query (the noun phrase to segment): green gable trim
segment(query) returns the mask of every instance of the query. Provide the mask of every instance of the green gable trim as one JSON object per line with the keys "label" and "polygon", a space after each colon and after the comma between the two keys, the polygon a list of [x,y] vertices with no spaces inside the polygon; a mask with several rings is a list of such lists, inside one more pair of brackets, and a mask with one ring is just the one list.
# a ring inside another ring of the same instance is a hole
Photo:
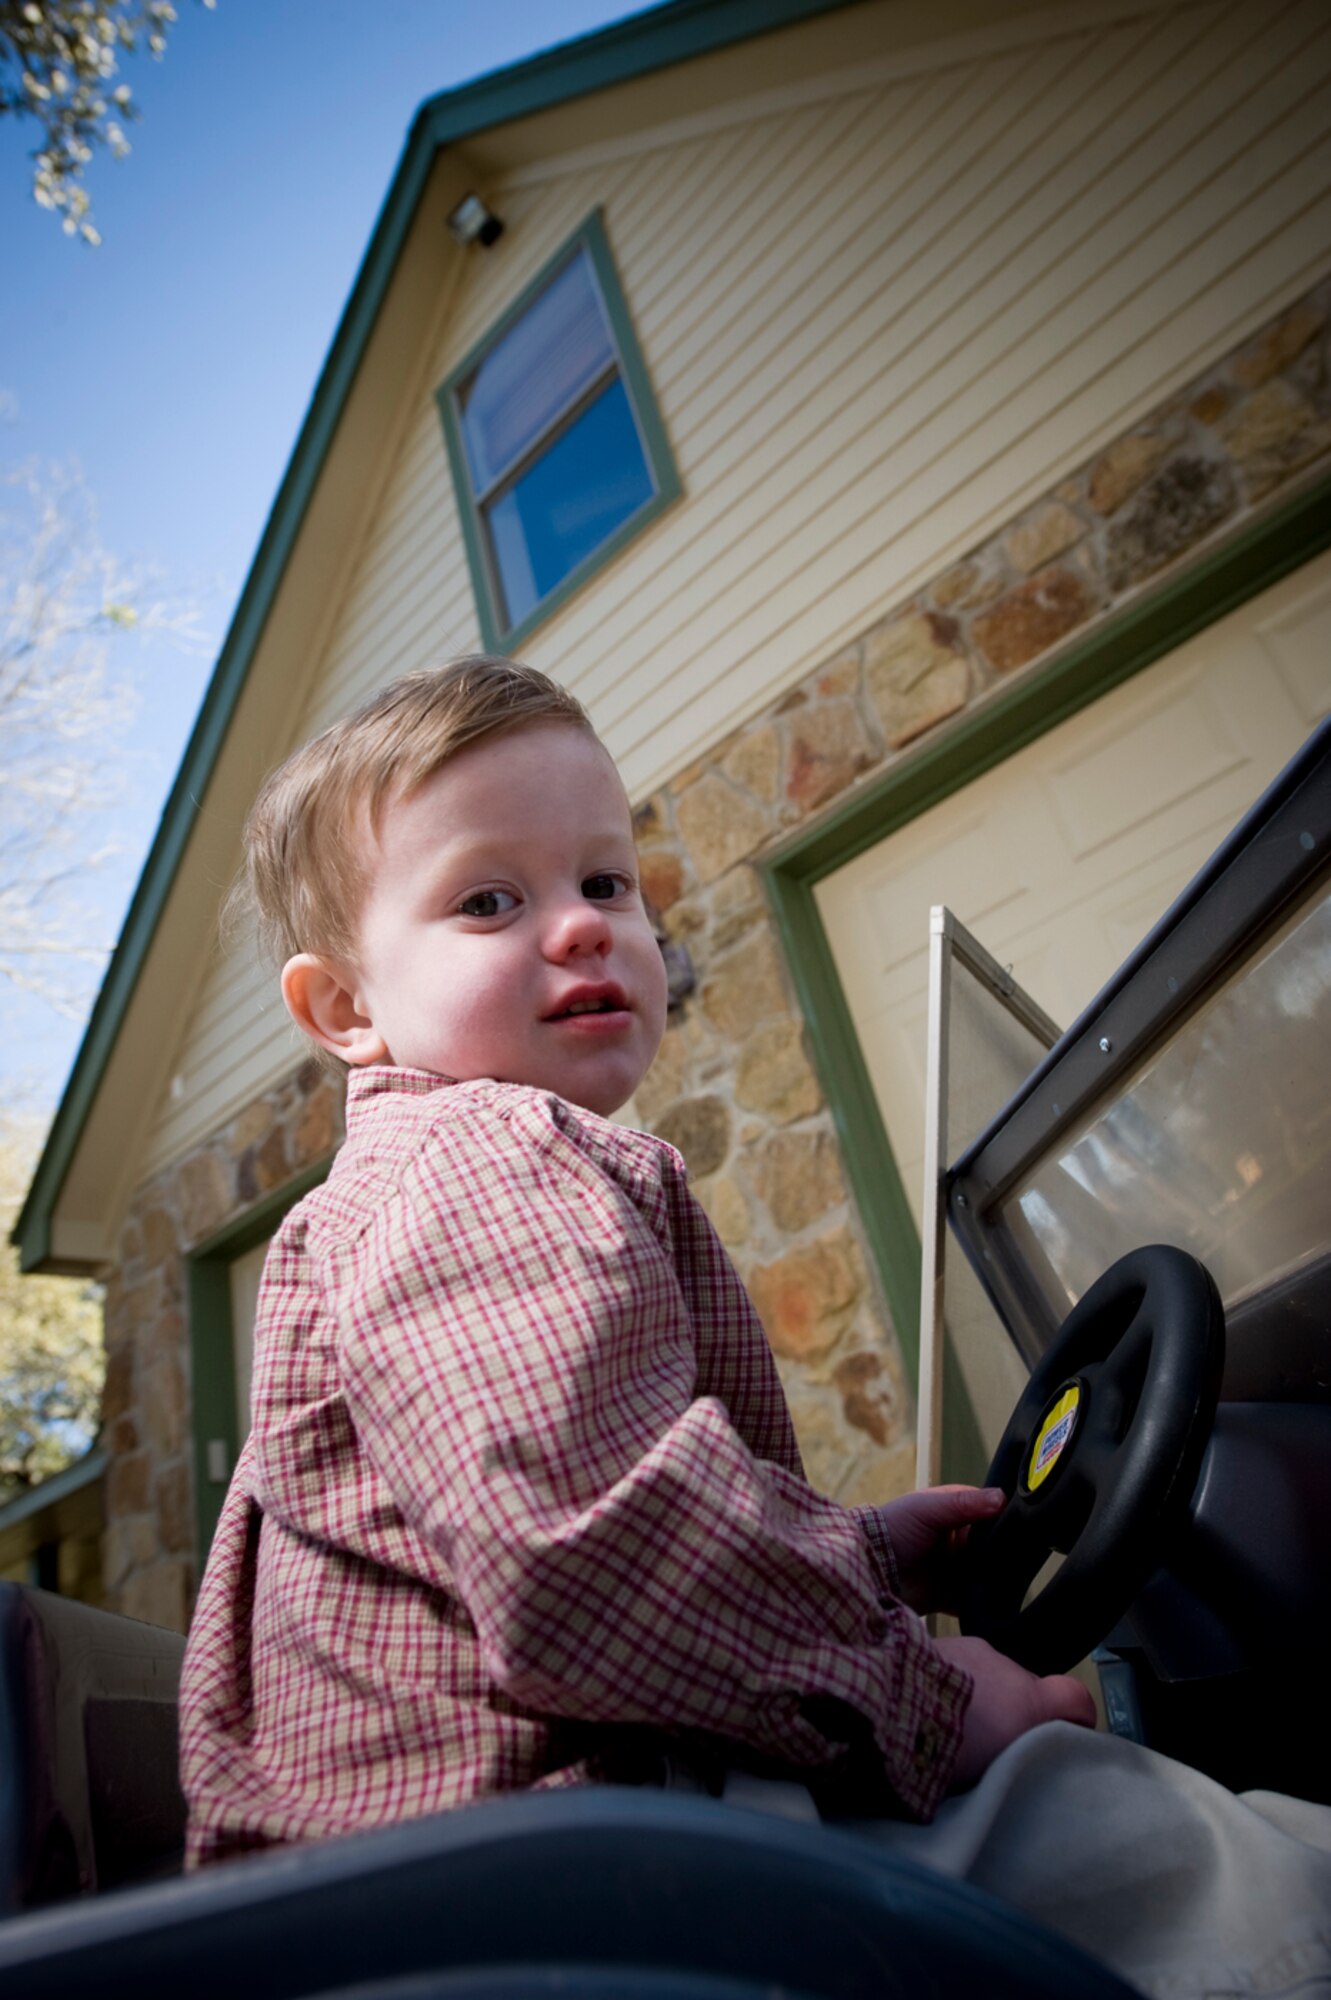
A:
{"label": "green gable trim", "polygon": [[759,35],[854,4],[861,0],[674,0],[669,4],[426,101],[417,114],[324,365],[132,900],[28,1194],[11,1234],[25,1271],[40,1267],[50,1255],[51,1217],[120,1031],[264,629],[440,145]]}
{"label": "green gable trim", "polygon": [[[814,1060],[832,1113],[855,1202],[910,1375],[917,1378],[921,1254],[919,1239],[815,898],[818,882],[1028,744],[1331,546],[1331,477],[1293,498],[1159,586],[1056,660],[993,696],[811,830],[787,844],[764,865],[769,897],[809,1032]],[[944,1477],[974,1479],[985,1469],[979,1434],[953,1355],[946,1355]]]}
{"label": "green gable trim", "polygon": [[219,1439],[226,1446],[228,1469],[234,1467],[242,1439],[236,1400],[230,1267],[234,1261],[270,1236],[297,1201],[326,1178],[332,1163],[332,1155],[308,1168],[248,1210],[242,1217],[202,1243],[187,1257],[187,1291],[191,1364],[191,1404],[196,1544],[200,1570],[208,1552],[227,1486],[212,1482],[208,1473],[208,1444]]}
{"label": "green gable trim", "polygon": [[[623,293],[600,210],[594,210],[566,240],[438,388],[436,394],[484,647],[489,653],[515,649],[649,526],[681,494],[681,483]],[[580,248],[587,249],[614,340],[620,378],[625,383],[655,490],[653,496],[579,564],[523,618],[507,628],[499,621],[497,597],[457,415],[457,392],[490,349],[522,317],[556,271]]]}
{"label": "green gable trim", "polygon": [[504,124],[770,32],[858,4],[861,0],[672,0],[669,4],[654,8],[425,101],[412,128],[412,142],[423,129],[434,146],[450,143],[477,131]]}

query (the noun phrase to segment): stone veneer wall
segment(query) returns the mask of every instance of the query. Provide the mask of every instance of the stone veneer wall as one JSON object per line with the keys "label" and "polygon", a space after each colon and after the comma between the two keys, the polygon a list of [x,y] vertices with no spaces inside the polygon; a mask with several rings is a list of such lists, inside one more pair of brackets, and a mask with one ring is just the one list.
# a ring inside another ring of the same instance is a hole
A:
{"label": "stone veneer wall", "polygon": [[[1241,525],[1271,496],[1331,462],[1331,279],[1295,306],[662,789],[636,814],[646,890],[694,964],[698,987],[671,1021],[660,1056],[625,1114],[680,1147],[699,1195],[750,1288],[778,1359],[813,1482],[847,1502],[886,1500],[912,1483],[912,1405],[894,1332],[871,1273],[824,1101],[755,865],[777,843],[909,755],[917,740],[1118,611],[1145,582]],[[185,1265],[188,1252],[330,1150],[342,1131],[340,1086],[309,1062],[137,1194],[108,1288],[105,1441],[110,1454],[104,1569],[108,1604],[140,1617],[183,1628],[197,1579],[192,1534]]]}
{"label": "stone veneer wall", "polygon": [[107,1607],[156,1624],[184,1631],[199,1578],[194,1526],[187,1255],[267,1196],[331,1153],[342,1136],[342,1082],[308,1059],[282,1084],[250,1104],[209,1140],[140,1188],[121,1231],[118,1262],[107,1280],[105,1313],[107,1368],[103,1405],[103,1442],[108,1452],[103,1570]]}

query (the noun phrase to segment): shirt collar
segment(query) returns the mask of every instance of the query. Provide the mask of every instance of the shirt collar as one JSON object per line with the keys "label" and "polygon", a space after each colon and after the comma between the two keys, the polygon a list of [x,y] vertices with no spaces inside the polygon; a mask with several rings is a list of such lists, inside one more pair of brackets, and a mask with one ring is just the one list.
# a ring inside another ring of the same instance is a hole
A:
{"label": "shirt collar", "polygon": [[347,1084],[347,1102],[349,1107],[377,1096],[391,1093],[415,1096],[425,1096],[454,1085],[457,1080],[449,1076],[417,1069],[386,1064],[375,1064],[350,1068]]}

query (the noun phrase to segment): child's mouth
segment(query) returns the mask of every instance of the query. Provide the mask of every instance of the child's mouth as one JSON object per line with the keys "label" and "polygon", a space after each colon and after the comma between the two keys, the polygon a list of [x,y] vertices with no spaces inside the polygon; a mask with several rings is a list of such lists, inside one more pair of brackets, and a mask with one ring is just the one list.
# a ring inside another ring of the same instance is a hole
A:
{"label": "child's mouth", "polygon": [[555,1022],[609,1014],[617,1014],[627,1011],[627,999],[617,987],[608,986],[575,993],[563,1006],[546,1017],[548,1021]]}

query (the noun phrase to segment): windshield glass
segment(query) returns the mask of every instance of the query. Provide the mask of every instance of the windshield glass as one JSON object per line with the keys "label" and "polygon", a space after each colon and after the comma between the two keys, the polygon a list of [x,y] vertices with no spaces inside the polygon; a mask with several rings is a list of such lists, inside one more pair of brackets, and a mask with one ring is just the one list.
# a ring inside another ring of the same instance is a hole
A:
{"label": "windshield glass", "polygon": [[1327,1195],[1331,1150],[1331,893],[1323,888],[1192,1016],[1016,1188],[1004,1206],[1004,1219],[1058,1321],[1113,1260],[1143,1242],[1166,1241],[1190,1250],[1210,1267],[1227,1307],[1323,1254],[1331,1244]]}

